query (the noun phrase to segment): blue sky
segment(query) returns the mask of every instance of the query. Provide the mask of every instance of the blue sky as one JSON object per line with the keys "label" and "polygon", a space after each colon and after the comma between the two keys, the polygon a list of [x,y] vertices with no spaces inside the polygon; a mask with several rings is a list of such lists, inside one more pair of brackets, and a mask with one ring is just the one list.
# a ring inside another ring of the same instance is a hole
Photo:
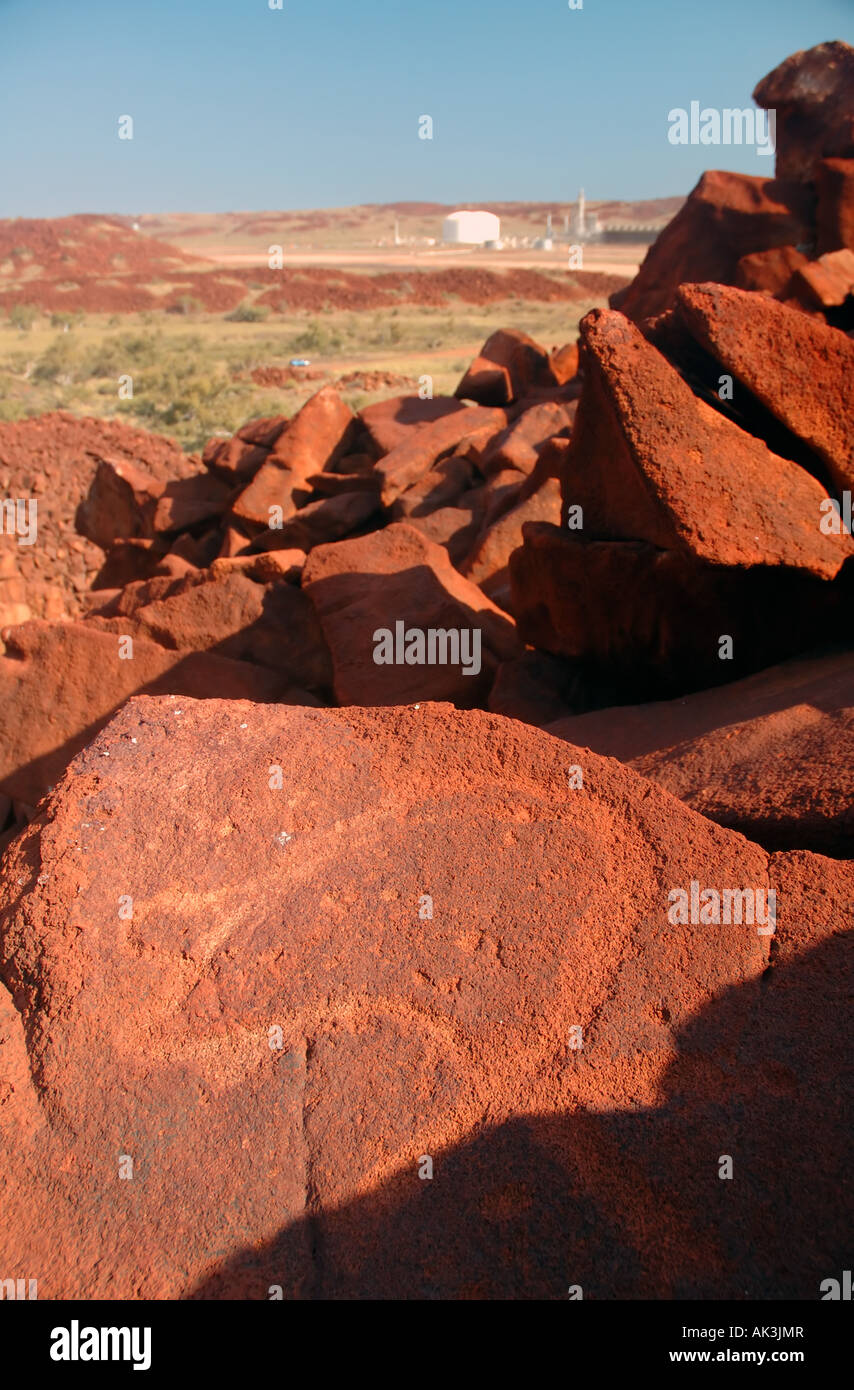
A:
{"label": "blue sky", "polygon": [[[854,0],[585,0],[579,11],[565,0],[283,0],[282,11],[270,11],[267,0],[0,0],[0,216],[46,216],[85,212],[211,211],[308,208],[403,200],[473,203],[492,200],[568,200],[582,184],[589,198],[643,198],[686,192],[706,166],[767,174],[772,161],[740,147],[672,146],[667,139],[667,112],[696,100],[706,107],[747,106],[755,82],[790,52],[832,38],[854,39]],[[418,139],[418,117],[428,113],[434,120],[434,140]],[[134,140],[118,140],[118,117],[134,117]]]}

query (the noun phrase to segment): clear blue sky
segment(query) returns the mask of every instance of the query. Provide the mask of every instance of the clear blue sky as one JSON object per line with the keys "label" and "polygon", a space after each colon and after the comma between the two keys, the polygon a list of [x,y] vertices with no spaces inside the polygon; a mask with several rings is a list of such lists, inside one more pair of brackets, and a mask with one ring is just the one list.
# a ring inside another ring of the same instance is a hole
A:
{"label": "clear blue sky", "polygon": [[[583,184],[589,198],[640,198],[686,192],[706,166],[768,174],[771,161],[739,147],[672,146],[667,139],[667,112],[697,99],[703,107],[747,106],[755,82],[790,52],[832,38],[854,39],[854,0],[583,0],[583,10],[571,11],[566,0],[285,0],[282,11],[270,11],[267,0],[0,0],[0,216],[44,216],[85,212],[209,211],[307,208],[405,200],[469,203],[492,200],[567,200]],[[427,113],[435,120],[433,142],[417,139],[418,117]],[[134,141],[117,139],[118,117],[134,117]]]}

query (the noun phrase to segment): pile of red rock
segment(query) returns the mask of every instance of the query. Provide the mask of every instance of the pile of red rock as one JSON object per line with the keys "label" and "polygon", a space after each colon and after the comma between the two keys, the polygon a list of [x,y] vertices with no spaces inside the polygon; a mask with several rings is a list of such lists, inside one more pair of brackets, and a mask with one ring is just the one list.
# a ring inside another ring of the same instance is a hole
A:
{"label": "pile of red rock", "polygon": [[[840,324],[852,302],[807,304],[775,285],[744,287],[745,259],[771,266],[796,224],[775,220],[742,177],[710,175],[664,234],[622,305],[586,317],[579,344],[548,352],[519,332],[494,333],[450,400],[408,394],[354,412],[326,385],[291,419],[256,420],[166,475],[102,448],[77,525],[105,554],[83,617],[6,627],[0,669],[0,791],[12,800],[0,897],[0,1126],[9,1272],[38,1269],[44,1296],[564,1297],[568,1285],[591,1297],[818,1297],[819,1282],[843,1267],[846,1086],[838,1042],[846,934],[854,894],[852,540],[854,343]],[[851,252],[852,122],[843,87],[854,53],[836,43],[786,61],[757,91],[777,104],[780,178],[795,179],[820,237],[814,259]],[[775,898],[777,917],[673,916],[673,893],[697,900],[703,894]],[[675,236],[693,258],[673,281]],[[726,216],[709,197],[730,178]]]}

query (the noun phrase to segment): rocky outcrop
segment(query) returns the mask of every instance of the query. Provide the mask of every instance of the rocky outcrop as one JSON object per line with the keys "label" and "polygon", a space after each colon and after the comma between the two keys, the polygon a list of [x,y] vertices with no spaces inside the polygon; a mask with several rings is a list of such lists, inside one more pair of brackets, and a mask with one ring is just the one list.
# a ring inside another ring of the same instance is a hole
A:
{"label": "rocky outcrop", "polygon": [[[585,1297],[813,1297],[821,1279],[843,1259],[845,1162],[839,1033],[849,869],[807,854],[774,856],[695,814],[632,771],[504,719],[435,705],[393,710],[313,710],[163,698],[132,700],[81,757],[7,857],[0,902],[0,974],[14,1006],[0,1020],[29,1066],[12,1072],[10,1100],[21,1121],[3,1135],[4,1269],[38,1269],[40,1298],[269,1297],[272,1285],[290,1297],[565,1297],[568,1284],[581,1284]],[[759,923],[673,921],[673,902],[692,885],[775,896],[774,955]],[[790,1187],[799,1193],[784,1227],[757,1214],[784,1201]],[[721,1153],[734,1153],[738,1182],[719,1181]]]}

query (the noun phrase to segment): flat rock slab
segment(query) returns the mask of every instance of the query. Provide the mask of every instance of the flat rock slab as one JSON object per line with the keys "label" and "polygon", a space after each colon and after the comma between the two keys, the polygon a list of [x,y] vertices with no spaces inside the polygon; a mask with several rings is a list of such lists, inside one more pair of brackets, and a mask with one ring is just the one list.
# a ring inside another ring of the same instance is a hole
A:
{"label": "flat rock slab", "polygon": [[545,727],[554,735],[625,761],[703,814],[773,849],[803,848],[849,858],[854,854],[854,657],[849,652],[786,662],[746,679],[674,700],[637,706],[621,706],[558,719]]}
{"label": "flat rock slab", "polygon": [[[820,1280],[843,1266],[848,1154],[839,1027],[850,869],[809,855],[775,856],[704,819],[628,769],[496,716],[432,705],[396,710],[319,710],[146,698],[131,701],[86,751],[4,859],[0,911],[0,1034],[13,1061],[1,1128],[2,1269],[38,1277],[40,1298],[251,1297],[372,1297],[563,1298],[578,1283],[588,1298],[816,1297]],[[691,884],[778,892],[775,957],[755,925],[671,923],[670,893]],[[734,1182],[719,1180],[720,1155],[734,1155]],[[583,766],[583,787],[571,785],[570,764]]]}

